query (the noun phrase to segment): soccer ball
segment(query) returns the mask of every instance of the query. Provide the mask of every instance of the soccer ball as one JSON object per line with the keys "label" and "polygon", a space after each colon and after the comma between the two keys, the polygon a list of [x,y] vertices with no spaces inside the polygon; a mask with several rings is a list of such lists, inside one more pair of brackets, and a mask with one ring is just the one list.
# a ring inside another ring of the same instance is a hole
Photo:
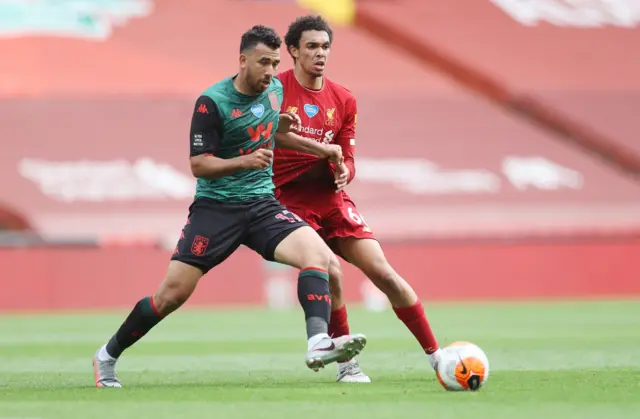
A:
{"label": "soccer ball", "polygon": [[437,366],[437,377],[441,385],[448,391],[475,391],[481,388],[488,378],[489,374],[489,364],[488,359],[483,350],[473,343],[467,342],[455,342],[442,349],[442,353]]}

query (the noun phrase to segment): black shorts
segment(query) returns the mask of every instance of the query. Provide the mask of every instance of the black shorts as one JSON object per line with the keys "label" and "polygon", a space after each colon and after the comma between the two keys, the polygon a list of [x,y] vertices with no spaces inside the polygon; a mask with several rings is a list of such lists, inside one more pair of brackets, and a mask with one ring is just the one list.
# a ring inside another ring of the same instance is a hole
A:
{"label": "black shorts", "polygon": [[189,207],[189,217],[171,259],[183,262],[201,269],[205,273],[225,260],[242,244],[259,253],[265,260],[273,261],[276,247],[293,231],[308,224],[285,208],[274,198],[266,198],[244,203],[226,203],[206,198],[197,198]]}

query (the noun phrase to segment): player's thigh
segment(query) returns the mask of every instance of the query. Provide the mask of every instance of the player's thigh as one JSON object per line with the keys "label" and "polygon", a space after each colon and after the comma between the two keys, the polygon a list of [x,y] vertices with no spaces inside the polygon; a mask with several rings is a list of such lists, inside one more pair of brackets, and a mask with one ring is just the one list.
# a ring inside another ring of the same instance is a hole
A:
{"label": "player's thigh", "polygon": [[275,261],[300,269],[312,267],[322,269],[328,271],[332,253],[328,246],[315,230],[308,226],[304,226],[294,231],[278,243],[275,249],[274,256]]}
{"label": "player's thigh", "polygon": [[183,229],[171,259],[196,268],[204,275],[211,269],[224,261],[242,244],[242,239],[246,230],[246,210],[240,205],[230,205],[204,198],[197,198],[190,208],[189,217]]}
{"label": "player's thigh", "polygon": [[405,291],[410,289],[409,285],[399,276],[388,262],[378,241],[374,239],[363,239],[352,237],[337,239],[337,244],[340,253],[343,258],[361,270],[372,282],[376,286],[386,294],[392,296],[396,296]]}
{"label": "player's thigh", "polygon": [[370,227],[365,220],[349,197],[345,195],[342,205],[331,210],[322,223],[325,238],[335,253],[347,260],[338,244],[345,241],[350,242],[346,239],[370,239],[375,241],[375,237]]}
{"label": "player's thigh", "polygon": [[330,250],[316,231],[297,215],[289,210],[274,199],[259,201],[251,210],[249,232],[245,240],[244,244],[261,254],[264,259],[278,262],[301,269],[311,266],[328,270]]}
{"label": "player's thigh", "polygon": [[337,239],[337,245],[343,258],[361,270],[372,282],[379,289],[385,293],[394,307],[402,307],[413,305],[417,299],[417,296],[408,282],[397,273],[387,260],[380,244],[376,239],[361,239],[353,237]]}
{"label": "player's thigh", "polygon": [[369,238],[345,237],[343,238],[337,238],[334,242],[340,255],[347,261],[360,269],[366,276],[380,275],[381,271],[386,270],[391,268],[385,256],[383,249],[377,240]]}
{"label": "player's thigh", "polygon": [[316,208],[312,208],[305,199],[308,193],[307,192],[301,193],[296,190],[291,190],[287,189],[286,191],[280,191],[278,200],[280,204],[303,220],[308,224],[322,236],[322,219]]}

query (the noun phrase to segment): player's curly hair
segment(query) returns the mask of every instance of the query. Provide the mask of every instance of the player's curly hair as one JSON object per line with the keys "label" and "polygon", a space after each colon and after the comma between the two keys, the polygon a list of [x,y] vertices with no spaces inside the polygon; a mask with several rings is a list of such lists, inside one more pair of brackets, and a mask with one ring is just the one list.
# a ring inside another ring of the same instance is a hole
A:
{"label": "player's curly hair", "polygon": [[303,33],[307,31],[322,31],[327,32],[331,43],[333,39],[333,33],[329,25],[321,16],[308,15],[297,18],[293,23],[291,23],[285,36],[285,43],[290,54],[289,48],[292,46],[296,48],[300,47],[300,41]]}
{"label": "player's curly hair", "polygon": [[240,46],[240,54],[254,48],[261,43],[274,50],[280,47],[282,43],[281,39],[274,29],[261,25],[256,25],[242,35]]}

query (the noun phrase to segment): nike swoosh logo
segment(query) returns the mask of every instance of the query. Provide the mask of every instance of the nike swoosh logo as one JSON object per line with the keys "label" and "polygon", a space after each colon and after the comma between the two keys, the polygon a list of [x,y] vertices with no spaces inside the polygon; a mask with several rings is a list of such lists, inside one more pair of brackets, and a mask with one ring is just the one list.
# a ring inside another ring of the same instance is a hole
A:
{"label": "nike swoosh logo", "polygon": [[331,344],[331,345],[325,348],[320,348],[316,350],[318,351],[331,351],[335,349],[336,347],[333,341]]}
{"label": "nike swoosh logo", "polygon": [[461,357],[458,358],[460,358],[460,362],[462,366],[461,374],[466,375],[468,372],[468,370]]}

